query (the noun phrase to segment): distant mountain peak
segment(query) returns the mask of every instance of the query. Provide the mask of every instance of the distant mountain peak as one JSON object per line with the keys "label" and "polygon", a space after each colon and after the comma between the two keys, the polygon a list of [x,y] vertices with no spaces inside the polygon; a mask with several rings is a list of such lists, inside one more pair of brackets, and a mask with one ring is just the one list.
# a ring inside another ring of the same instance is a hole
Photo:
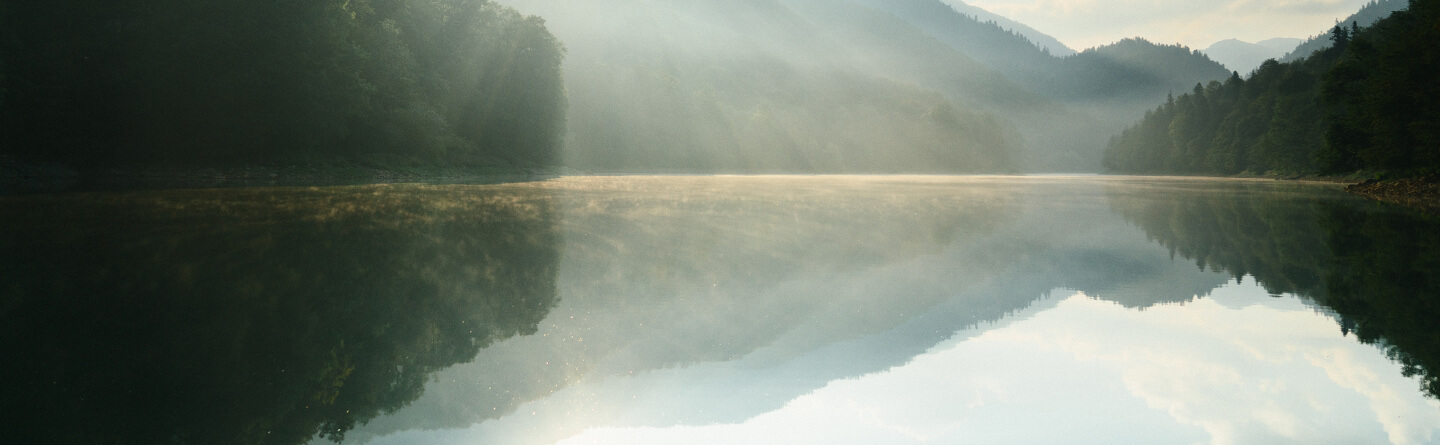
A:
{"label": "distant mountain peak", "polygon": [[1214,43],[1201,52],[1235,72],[1248,73],[1256,69],[1266,60],[1280,58],[1303,41],[1297,38],[1273,38],[1254,43],[1247,42],[1232,38]]}

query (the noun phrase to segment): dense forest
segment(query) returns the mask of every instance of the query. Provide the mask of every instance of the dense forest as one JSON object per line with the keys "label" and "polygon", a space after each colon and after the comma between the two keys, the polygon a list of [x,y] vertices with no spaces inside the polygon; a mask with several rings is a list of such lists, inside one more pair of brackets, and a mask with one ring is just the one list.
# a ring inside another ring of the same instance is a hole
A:
{"label": "dense forest", "polygon": [[1363,29],[1356,23],[1335,26],[1331,34],[1333,46],[1288,64],[1269,60],[1246,79],[1236,74],[1226,81],[1194,86],[1193,90],[1147,113],[1144,119],[1114,138],[1105,154],[1104,165],[1112,171],[1129,173],[1234,174],[1346,174],[1361,172],[1398,176],[1429,174],[1440,168],[1440,78],[1435,75],[1440,69],[1440,1],[1411,0],[1410,7]]}
{"label": "dense forest", "polygon": [[0,10],[0,155],[32,162],[56,162],[80,167],[124,164],[207,165],[317,163],[513,166],[553,165],[558,159],[565,105],[561,73],[562,47],[540,20],[486,0],[335,0],[296,2],[236,2],[209,0],[164,0],[141,2],[79,0],[59,2],[2,2]]}
{"label": "dense forest", "polygon": [[[1367,27],[1397,11],[1406,9],[1409,5],[1409,0],[1372,0],[1355,13],[1344,19],[1339,23],[1352,23],[1358,26]],[[1290,62],[1307,57],[1332,45],[1331,31],[1327,30],[1305,40],[1294,47],[1277,60],[1281,62]]]}

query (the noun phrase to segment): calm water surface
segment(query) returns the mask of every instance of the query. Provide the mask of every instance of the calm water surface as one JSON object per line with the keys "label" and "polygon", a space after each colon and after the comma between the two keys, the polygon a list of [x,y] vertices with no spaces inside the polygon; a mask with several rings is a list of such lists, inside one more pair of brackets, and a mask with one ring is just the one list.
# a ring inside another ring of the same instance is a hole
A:
{"label": "calm water surface", "polygon": [[513,185],[408,185],[94,193],[0,198],[0,335],[9,436],[24,443],[715,444],[1097,443],[1126,444],[1440,443],[1440,219],[1349,197],[1333,185],[1269,181],[1158,178],[877,176],[873,177],[577,177]]}

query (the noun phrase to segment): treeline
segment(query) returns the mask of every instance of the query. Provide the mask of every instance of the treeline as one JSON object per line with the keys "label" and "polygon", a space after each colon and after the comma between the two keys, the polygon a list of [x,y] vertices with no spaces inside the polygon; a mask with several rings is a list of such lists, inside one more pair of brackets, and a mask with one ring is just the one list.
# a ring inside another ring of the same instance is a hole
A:
{"label": "treeline", "polygon": [[1370,27],[1338,26],[1332,30],[1333,47],[1291,63],[1266,62],[1246,80],[1236,74],[1226,81],[1197,85],[1192,92],[1173,98],[1112,139],[1102,162],[1108,170],[1124,173],[1219,174],[1256,173],[1297,174],[1343,174],[1365,171],[1396,175],[1433,173],[1440,164],[1440,78],[1434,75],[1440,68],[1440,11],[1435,0],[1411,0],[1410,10],[1400,11]]}
{"label": "treeline", "polygon": [[3,2],[0,12],[0,155],[85,166],[172,164],[213,165],[335,162],[492,165],[547,165],[557,163],[565,105],[560,65],[564,50],[540,20],[485,0],[334,0],[295,2],[238,2],[211,0],[159,0],[140,2],[71,0],[54,2]]}

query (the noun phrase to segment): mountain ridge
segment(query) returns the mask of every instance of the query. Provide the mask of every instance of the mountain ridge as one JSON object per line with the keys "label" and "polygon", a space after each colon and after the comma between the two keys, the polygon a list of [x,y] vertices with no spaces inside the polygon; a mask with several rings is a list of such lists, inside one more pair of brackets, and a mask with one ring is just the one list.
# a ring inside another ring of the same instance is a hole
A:
{"label": "mountain ridge", "polygon": [[538,0],[516,0],[509,3],[525,13],[539,15],[567,46],[566,82],[570,100],[565,165],[585,171],[620,173],[763,173],[772,172],[961,173],[1027,171],[1099,171],[1100,152],[1109,137],[1166,94],[1229,75],[1229,71],[1189,50],[1132,39],[1062,57],[1046,51],[1023,35],[963,13],[941,0],[876,1],[773,0],[664,2],[652,0],[613,0],[599,4]]}
{"label": "mountain ridge", "polygon": [[1202,50],[1203,53],[1235,72],[1248,74],[1256,69],[1266,60],[1280,58],[1301,44],[1304,40],[1297,38],[1274,38],[1252,43],[1232,38],[1217,42]]}

